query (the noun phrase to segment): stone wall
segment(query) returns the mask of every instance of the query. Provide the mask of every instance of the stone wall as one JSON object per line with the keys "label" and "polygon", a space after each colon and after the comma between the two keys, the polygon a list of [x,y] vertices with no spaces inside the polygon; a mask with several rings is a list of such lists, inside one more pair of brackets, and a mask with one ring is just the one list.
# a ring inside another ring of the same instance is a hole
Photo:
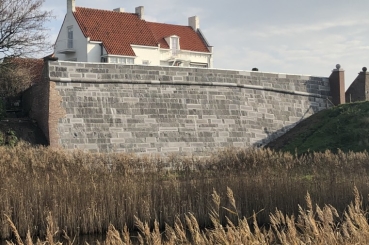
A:
{"label": "stone wall", "polygon": [[130,66],[114,64],[101,64],[62,62],[49,62],[50,90],[50,100],[59,101],[50,111],[54,120],[49,122],[50,141],[67,149],[84,149],[94,152],[128,152],[161,154],[176,153],[191,155],[209,155],[211,151],[226,147],[246,147],[262,145],[281,135],[301,120],[320,110],[330,107],[329,101],[330,89],[328,78],[295,75],[239,71],[172,67]]}

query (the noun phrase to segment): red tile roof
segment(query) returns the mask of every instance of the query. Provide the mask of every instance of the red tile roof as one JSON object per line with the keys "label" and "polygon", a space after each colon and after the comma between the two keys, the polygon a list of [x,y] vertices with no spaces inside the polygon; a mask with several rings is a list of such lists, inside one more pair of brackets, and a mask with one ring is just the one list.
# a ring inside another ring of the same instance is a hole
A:
{"label": "red tile roof", "polygon": [[76,7],[74,15],[85,37],[90,37],[90,41],[101,41],[109,54],[131,56],[136,56],[130,45],[157,46],[160,44],[161,48],[170,48],[164,38],[172,35],[176,35],[180,37],[180,49],[185,50],[204,52],[209,52],[200,35],[188,26],[164,24],[149,22],[140,19],[137,14],[119,12],[95,9]]}
{"label": "red tile roof", "polygon": [[180,43],[180,50],[187,50],[201,52],[209,52],[208,48],[202,40],[198,33],[193,30],[191,26],[184,26],[168,24],[157,23],[151,22],[147,22],[150,28],[161,48],[169,48],[168,44],[165,40],[165,38],[172,35],[176,35],[180,37],[179,39]]}

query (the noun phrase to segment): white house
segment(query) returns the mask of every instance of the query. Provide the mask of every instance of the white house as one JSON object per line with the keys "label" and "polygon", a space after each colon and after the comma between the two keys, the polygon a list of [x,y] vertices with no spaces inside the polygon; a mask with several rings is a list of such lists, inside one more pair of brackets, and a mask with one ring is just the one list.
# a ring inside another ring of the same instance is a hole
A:
{"label": "white house", "polygon": [[55,44],[54,53],[59,60],[89,62],[97,62],[131,64],[139,64],[150,65],[198,67],[206,67],[211,68],[213,63],[213,47],[209,45],[199,28],[199,20],[197,16],[188,18],[188,26],[177,25],[149,22],[144,20],[144,7],[140,6],[135,9],[135,13],[126,13],[123,8],[118,8],[111,11],[79,7],[75,7],[75,0],[67,0],[67,13]]}

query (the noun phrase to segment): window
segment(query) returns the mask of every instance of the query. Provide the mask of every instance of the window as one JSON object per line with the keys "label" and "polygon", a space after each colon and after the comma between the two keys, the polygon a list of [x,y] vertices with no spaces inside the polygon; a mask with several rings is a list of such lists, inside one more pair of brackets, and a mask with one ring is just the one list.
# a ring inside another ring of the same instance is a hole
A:
{"label": "window", "polygon": [[134,64],[134,60],[133,58],[129,58],[115,57],[110,57],[109,60],[110,63],[128,64]]}
{"label": "window", "polygon": [[170,40],[171,40],[171,43],[172,55],[178,55],[179,51],[179,38],[175,36],[172,36]]}
{"label": "window", "polygon": [[150,64],[149,60],[143,60],[142,63],[144,65],[149,65]]}
{"label": "window", "polygon": [[191,62],[190,65],[190,67],[203,68],[207,68],[208,66],[208,64],[204,63],[199,63]]}
{"label": "window", "polygon": [[67,47],[69,49],[73,49],[73,26],[68,26],[70,27],[67,27],[68,34]]}

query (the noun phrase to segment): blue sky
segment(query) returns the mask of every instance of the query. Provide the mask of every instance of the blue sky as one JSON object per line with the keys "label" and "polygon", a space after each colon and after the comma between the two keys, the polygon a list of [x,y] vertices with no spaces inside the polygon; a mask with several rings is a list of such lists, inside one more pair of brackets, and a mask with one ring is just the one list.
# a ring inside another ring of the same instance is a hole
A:
{"label": "blue sky", "polygon": [[[210,44],[214,46],[214,67],[227,69],[248,70],[257,67],[260,71],[311,75],[328,77],[338,62],[345,71],[346,89],[351,83],[364,66],[369,66],[369,17],[368,13],[369,5],[369,0],[297,0],[259,0],[255,1],[243,0],[144,0],[76,0],[76,6],[111,10],[120,7],[124,8],[126,12],[134,12],[136,6],[145,6],[145,20],[174,24],[187,25],[189,16],[197,15],[200,19],[200,27]],[[56,18],[47,24],[50,34],[50,41],[54,43],[66,12],[66,0],[45,0],[44,8],[52,11]]]}

